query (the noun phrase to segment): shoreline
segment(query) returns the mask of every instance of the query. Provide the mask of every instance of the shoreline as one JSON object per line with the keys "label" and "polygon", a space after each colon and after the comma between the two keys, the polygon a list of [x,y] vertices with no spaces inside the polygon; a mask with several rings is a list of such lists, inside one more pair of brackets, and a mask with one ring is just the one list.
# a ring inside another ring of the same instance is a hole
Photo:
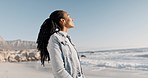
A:
{"label": "shoreline", "polygon": [[[7,62],[3,63],[0,63],[0,78],[32,78],[30,77],[37,78],[54,78],[52,72],[51,66],[49,62],[49,64],[45,64],[45,67],[41,66],[40,62],[30,62],[16,63],[12,63]],[[100,68],[94,67],[90,67],[82,65],[83,70],[84,74],[86,77],[87,78],[148,78],[148,72],[146,71],[127,70],[117,69]]]}

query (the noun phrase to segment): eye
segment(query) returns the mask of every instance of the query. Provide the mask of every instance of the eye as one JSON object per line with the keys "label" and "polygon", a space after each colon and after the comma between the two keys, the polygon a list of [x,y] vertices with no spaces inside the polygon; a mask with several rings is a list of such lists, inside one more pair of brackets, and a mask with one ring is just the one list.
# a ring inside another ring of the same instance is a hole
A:
{"label": "eye", "polygon": [[69,13],[68,15],[67,13],[67,17],[70,17]]}
{"label": "eye", "polygon": [[70,17],[68,14],[67,17]]}

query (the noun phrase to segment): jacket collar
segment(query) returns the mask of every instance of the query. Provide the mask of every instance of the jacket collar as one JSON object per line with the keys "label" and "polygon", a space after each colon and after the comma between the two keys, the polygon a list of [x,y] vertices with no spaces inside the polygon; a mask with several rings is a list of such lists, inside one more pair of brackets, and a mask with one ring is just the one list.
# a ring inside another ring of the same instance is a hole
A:
{"label": "jacket collar", "polygon": [[60,31],[59,30],[59,34],[65,37],[67,37],[68,34],[66,33],[68,32]]}

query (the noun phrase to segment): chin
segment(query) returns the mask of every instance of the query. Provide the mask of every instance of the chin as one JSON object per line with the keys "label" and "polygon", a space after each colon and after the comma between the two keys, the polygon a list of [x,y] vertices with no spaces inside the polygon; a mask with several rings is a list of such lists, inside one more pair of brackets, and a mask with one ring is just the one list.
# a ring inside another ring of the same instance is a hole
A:
{"label": "chin", "polygon": [[74,28],[74,26],[71,26],[71,28]]}
{"label": "chin", "polygon": [[74,25],[70,25],[70,28],[74,28]]}

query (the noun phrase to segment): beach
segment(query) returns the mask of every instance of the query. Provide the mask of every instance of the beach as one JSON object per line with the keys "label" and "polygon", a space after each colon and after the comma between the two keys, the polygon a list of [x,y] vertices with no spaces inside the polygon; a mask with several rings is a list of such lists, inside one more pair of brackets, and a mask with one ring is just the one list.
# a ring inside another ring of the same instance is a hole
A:
{"label": "beach", "polygon": [[[45,64],[45,67],[41,66],[39,61],[37,62],[29,62],[15,63],[11,63],[7,62],[3,63],[0,63],[0,78],[54,78],[52,73],[51,64],[49,63]],[[86,77],[87,78],[148,78],[148,73],[147,71],[143,71],[129,70],[118,69],[104,68],[94,67],[90,67],[82,65],[83,70]]]}

